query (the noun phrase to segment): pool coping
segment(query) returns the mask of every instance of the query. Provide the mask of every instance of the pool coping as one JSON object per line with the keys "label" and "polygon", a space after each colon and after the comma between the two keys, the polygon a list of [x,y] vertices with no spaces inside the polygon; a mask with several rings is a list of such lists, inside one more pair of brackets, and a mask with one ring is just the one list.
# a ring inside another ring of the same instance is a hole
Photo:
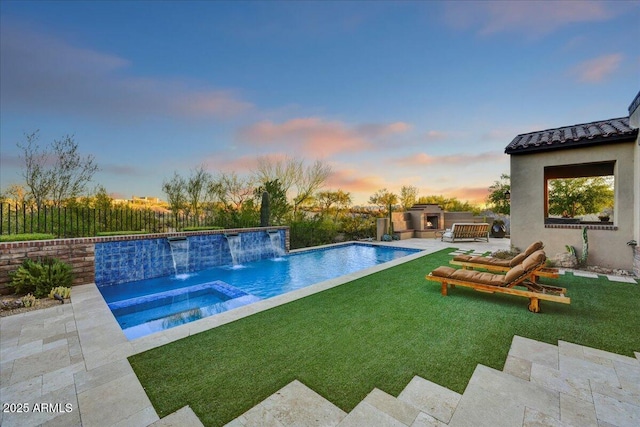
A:
{"label": "pool coping", "polygon": [[[232,322],[259,312],[265,311],[352,281],[401,264],[417,259],[430,253],[426,250],[421,250],[415,254],[411,254],[361,270],[331,279],[316,283],[305,287],[211,316],[142,337],[130,341],[138,350],[135,354]],[[345,242],[313,247],[314,250],[318,250],[357,243],[375,246],[395,247],[389,244],[383,245],[376,242]],[[309,247],[290,251],[290,255],[307,251]],[[394,246],[400,249],[412,249],[398,246]],[[114,316],[113,320],[117,323]]]}
{"label": "pool coping", "polygon": [[[34,426],[51,421],[59,425],[108,426],[146,426],[156,423],[160,418],[127,359],[128,357],[178,340],[317,293],[422,257],[448,247],[457,246],[439,242],[414,239],[401,242],[360,242],[368,244],[423,250],[412,254],[362,270],[332,279],[193,322],[129,341],[116,320],[95,283],[73,287],[71,303],[2,318],[0,324],[2,346],[1,350],[2,374],[0,388],[3,392],[3,401],[26,402],[32,405],[47,402],[71,405],[72,411],[64,413],[48,413],[0,414],[0,425]],[[495,250],[494,245],[483,243],[482,250]],[[498,243],[501,249],[510,245],[506,239]]]}

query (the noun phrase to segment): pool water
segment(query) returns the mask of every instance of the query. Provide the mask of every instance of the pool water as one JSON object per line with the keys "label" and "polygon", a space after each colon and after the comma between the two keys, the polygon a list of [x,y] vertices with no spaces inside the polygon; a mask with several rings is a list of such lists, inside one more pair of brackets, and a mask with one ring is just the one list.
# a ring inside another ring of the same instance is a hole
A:
{"label": "pool water", "polygon": [[290,292],[322,281],[338,277],[417,252],[419,250],[354,243],[326,248],[303,251],[276,258],[257,261],[238,266],[224,266],[171,277],[164,277],[115,285],[98,287],[128,339],[133,339],[264,299]]}

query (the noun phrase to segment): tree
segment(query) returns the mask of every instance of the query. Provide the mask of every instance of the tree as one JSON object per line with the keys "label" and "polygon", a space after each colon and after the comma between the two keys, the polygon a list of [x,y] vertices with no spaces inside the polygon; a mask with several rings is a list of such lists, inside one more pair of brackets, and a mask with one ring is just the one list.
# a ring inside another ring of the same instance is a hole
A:
{"label": "tree", "polygon": [[297,194],[293,200],[293,209],[295,214],[300,206],[310,200],[315,192],[324,185],[324,183],[331,173],[331,167],[319,160],[316,160],[313,165],[306,167],[295,184]]}
{"label": "tree", "polygon": [[430,195],[428,196],[422,196],[418,199],[418,203],[423,204],[435,204],[441,207],[444,211],[451,212],[466,212],[470,211],[477,215],[480,211],[480,208],[478,206],[472,205],[467,201],[463,202],[459,201],[456,197],[451,198],[447,198],[441,195]]}
{"label": "tree", "polygon": [[309,202],[312,198],[314,193],[324,185],[324,183],[331,173],[331,166],[317,159],[312,165],[305,165],[304,160],[296,158],[285,158],[278,161],[268,157],[259,157],[257,169],[255,175],[258,181],[264,183],[270,181],[278,180],[285,193],[291,198],[294,214],[298,211],[301,206]]}
{"label": "tree", "polygon": [[322,214],[324,215],[328,213],[332,210],[334,211],[334,221],[341,212],[348,208],[352,201],[350,193],[345,192],[341,190],[336,191],[322,191],[317,193],[315,197]]}
{"label": "tree", "polygon": [[73,136],[66,135],[62,140],[55,140],[52,146],[54,165],[49,171],[51,185],[51,196],[54,206],[62,206],[62,202],[69,199],[74,199],[83,194],[88,184],[92,180],[93,176],[99,169],[95,163],[92,154],[82,158],[78,152],[78,144],[74,141]]}
{"label": "tree", "polygon": [[505,192],[510,191],[510,176],[507,174],[502,174],[499,180],[495,181],[493,185],[489,187],[490,194],[487,199],[487,203],[490,205],[490,209],[496,213],[506,215],[510,214],[510,201],[507,197]]}
{"label": "tree", "polygon": [[52,145],[44,149],[38,145],[39,131],[25,135],[26,142],[17,144],[22,151],[22,157],[25,167],[23,171],[23,176],[31,197],[37,206],[44,204],[50,198],[55,206],[61,206],[64,200],[74,199],[82,194],[95,173],[99,170],[92,155],[81,157],[78,151],[78,146],[73,137],[68,135],[60,140],[54,140]]}
{"label": "tree", "polygon": [[234,172],[229,173],[222,173],[213,181],[209,187],[216,197],[221,202],[228,208],[234,209],[238,211],[242,208],[243,204],[253,198],[255,194],[253,180],[248,177],[240,177]]}
{"label": "tree", "polygon": [[22,186],[18,184],[12,184],[6,189],[0,198],[3,201],[9,201],[16,204],[21,205],[29,203],[27,197],[28,197],[26,189]]}
{"label": "tree", "polygon": [[183,209],[185,208],[187,202],[186,191],[186,180],[175,171],[173,177],[169,180],[164,180],[162,186],[162,190],[167,197],[167,201],[169,205],[169,209],[176,215]]}
{"label": "tree", "polygon": [[548,186],[548,213],[554,215],[567,215],[571,217],[599,212],[604,208],[613,206],[614,200],[614,194],[611,180],[605,177],[586,177],[582,178],[576,178],[558,179],[550,180]]}
{"label": "tree", "polygon": [[210,174],[205,170],[204,165],[200,165],[196,169],[192,170],[189,178],[185,180],[185,193],[187,201],[187,207],[188,213],[198,216],[200,213],[201,206],[207,194],[208,185],[211,180]]}
{"label": "tree", "polygon": [[418,189],[414,186],[402,186],[400,196],[400,203],[403,209],[406,210],[410,209],[416,202],[417,197],[418,193]]}
{"label": "tree", "polygon": [[371,197],[370,195],[369,203],[373,204],[379,207],[383,211],[388,211],[389,207],[394,205],[398,203],[398,196],[395,194],[390,192],[385,188],[376,191]]}

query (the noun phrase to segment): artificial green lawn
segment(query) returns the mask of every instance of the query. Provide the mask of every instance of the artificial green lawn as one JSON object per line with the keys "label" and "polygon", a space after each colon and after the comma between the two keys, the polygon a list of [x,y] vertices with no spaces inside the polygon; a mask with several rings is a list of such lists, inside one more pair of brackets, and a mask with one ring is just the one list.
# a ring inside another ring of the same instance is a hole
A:
{"label": "artificial green lawn", "polygon": [[500,294],[486,294],[460,287],[450,290],[448,297],[441,297],[439,283],[424,280],[424,276],[437,266],[448,264],[450,248],[346,284],[131,357],[130,362],[161,418],[189,404],[205,425],[224,425],[296,378],[348,413],[375,387],[397,396],[415,374],[458,392],[463,392],[478,363],[502,370],[514,334],[554,344],[563,340],[631,356],[640,349],[639,286],[631,284],[611,282],[605,278],[587,279],[568,275],[541,281],[567,287],[571,305],[541,301],[542,314],[528,312],[526,298]]}

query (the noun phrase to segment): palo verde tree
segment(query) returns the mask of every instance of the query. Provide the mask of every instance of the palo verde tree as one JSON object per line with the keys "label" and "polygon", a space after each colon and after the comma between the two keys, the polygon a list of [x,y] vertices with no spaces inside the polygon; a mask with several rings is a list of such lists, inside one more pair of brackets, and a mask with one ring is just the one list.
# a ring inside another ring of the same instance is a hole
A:
{"label": "palo verde tree", "polygon": [[162,190],[166,195],[169,208],[176,217],[181,210],[185,208],[187,203],[186,188],[186,180],[175,171],[172,178],[163,181],[162,186]]}
{"label": "palo verde tree", "polygon": [[487,198],[487,202],[493,212],[506,215],[510,214],[510,202],[505,192],[510,191],[510,176],[507,174],[502,174],[499,180],[495,181],[494,184],[489,187],[490,194]]}
{"label": "palo verde tree", "polygon": [[338,190],[336,191],[321,191],[316,194],[315,199],[322,215],[326,215],[333,212],[335,222],[340,214],[348,209],[352,202],[351,194],[342,190]]}
{"label": "palo verde tree", "polygon": [[201,208],[206,199],[207,193],[208,185],[211,180],[211,176],[205,169],[204,165],[201,165],[192,170],[190,176],[184,180],[185,184],[185,190],[188,213],[197,216],[200,214]]}
{"label": "palo verde tree", "polygon": [[418,199],[417,203],[422,204],[435,204],[441,207],[444,211],[451,212],[472,212],[477,215],[481,209],[477,206],[471,204],[467,201],[463,202],[454,197],[448,198],[444,196],[440,195],[430,195],[428,196],[422,196]]}
{"label": "palo verde tree", "polygon": [[278,180],[285,193],[290,197],[294,215],[297,213],[300,207],[308,203],[312,200],[314,193],[324,186],[325,182],[332,172],[331,166],[322,161],[317,160],[311,165],[306,164],[303,159],[295,158],[274,159],[269,157],[259,157],[255,174],[256,179],[260,182],[264,183],[270,181]]}
{"label": "palo verde tree", "polygon": [[88,184],[99,169],[92,154],[82,157],[78,150],[78,146],[73,137],[68,135],[59,140],[55,140],[51,145],[41,149],[38,143],[39,131],[25,135],[26,142],[17,144],[22,151],[21,157],[24,162],[23,176],[31,198],[36,205],[41,205],[49,200],[56,206],[61,206],[65,200],[74,199],[83,194]]}
{"label": "palo verde tree", "polygon": [[379,207],[381,211],[383,211],[387,213],[390,208],[398,203],[398,196],[394,193],[388,191],[386,187],[375,192],[369,199],[369,203],[370,203]]}
{"label": "palo verde tree", "polygon": [[416,202],[418,194],[418,189],[414,186],[405,186],[407,185],[401,187],[400,196],[400,203],[403,209],[406,210],[410,209]]}

